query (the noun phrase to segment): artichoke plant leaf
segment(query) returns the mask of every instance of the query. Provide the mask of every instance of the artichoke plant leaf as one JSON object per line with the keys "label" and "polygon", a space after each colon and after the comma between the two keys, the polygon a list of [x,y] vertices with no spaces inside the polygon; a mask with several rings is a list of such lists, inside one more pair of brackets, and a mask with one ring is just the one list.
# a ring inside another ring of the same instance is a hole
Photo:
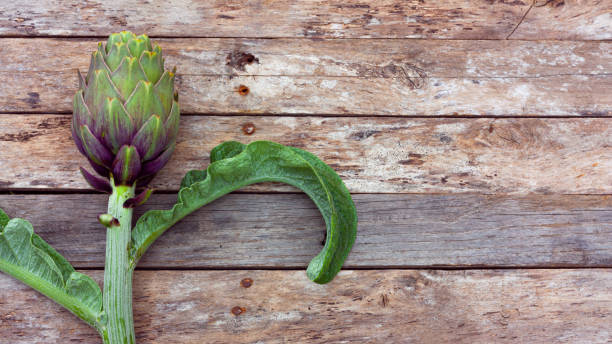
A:
{"label": "artichoke plant leaf", "polygon": [[348,190],[335,171],[311,153],[295,148],[268,141],[258,141],[245,145],[230,140],[214,148],[211,152],[211,163],[205,171],[189,171],[182,181],[177,203],[170,210],[150,210],[140,217],[132,232],[131,252],[134,265],[152,243],[170,227],[192,212],[224,195],[247,185],[262,182],[281,182],[297,187],[306,193],[317,206],[324,218],[327,229],[326,241],[323,249],[309,264],[306,275],[316,283],[328,283],[339,272],[355,240],[357,228],[357,218],[355,206]]}
{"label": "artichoke plant leaf", "polygon": [[9,219],[4,211],[0,208],[0,270],[17,279],[60,304],[92,326],[100,328],[99,320],[102,314],[102,293],[97,283],[88,276],[76,271],[67,260],[34,232],[32,226],[28,221],[18,218]]}
{"label": "artichoke plant leaf", "polygon": [[8,215],[1,209],[0,210],[0,231],[4,230],[3,229],[9,221],[10,219]]}

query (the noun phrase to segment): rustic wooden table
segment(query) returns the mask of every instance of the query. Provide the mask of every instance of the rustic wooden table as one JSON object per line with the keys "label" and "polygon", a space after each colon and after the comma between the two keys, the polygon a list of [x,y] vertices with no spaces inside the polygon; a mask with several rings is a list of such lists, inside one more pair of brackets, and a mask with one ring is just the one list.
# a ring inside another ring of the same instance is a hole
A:
{"label": "rustic wooden table", "polygon": [[[302,270],[320,248],[325,226],[312,201],[294,189],[278,184],[262,184],[242,190],[207,206],[164,235],[143,259],[134,281],[136,331],[141,343],[605,343],[612,339],[612,54],[612,1],[541,0],[493,1],[460,0],[440,1],[174,1],[18,1],[0,0],[0,204],[11,216],[29,219],[38,233],[78,268],[101,281],[105,235],[94,218],[105,209],[106,196],[92,193],[79,174],[78,166],[87,165],[70,138],[71,98],[77,87],[76,68],[86,72],[90,51],[109,33],[127,29],[152,36],[165,48],[167,66],[177,65],[183,115],[176,154],[153,184],[159,191],[142,210],[171,206],[180,178],[187,170],[207,167],[209,150],[224,140],[271,140],[311,150],[338,171],[353,194],[360,220],[357,241],[342,273],[327,286],[310,283]],[[7,276],[0,273],[0,343],[98,343],[97,333],[59,306]]]}

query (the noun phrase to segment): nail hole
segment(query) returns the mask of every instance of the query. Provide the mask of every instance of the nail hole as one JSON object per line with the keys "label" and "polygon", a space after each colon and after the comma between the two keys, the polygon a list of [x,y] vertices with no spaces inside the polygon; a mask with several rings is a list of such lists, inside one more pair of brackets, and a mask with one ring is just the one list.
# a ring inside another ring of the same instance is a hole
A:
{"label": "nail hole", "polygon": [[238,88],[238,93],[242,95],[243,96],[245,96],[249,94],[249,89],[248,87],[244,85],[240,85]]}
{"label": "nail hole", "polygon": [[247,135],[252,135],[255,131],[256,129],[253,123],[250,122],[245,124],[242,127],[242,131]]}
{"label": "nail hole", "polygon": [[238,306],[236,306],[231,309],[231,313],[236,316],[243,314],[245,311],[246,313],[246,308]]}
{"label": "nail hole", "polygon": [[240,283],[242,287],[247,288],[251,287],[252,283],[253,285],[253,280],[250,278],[243,278]]}

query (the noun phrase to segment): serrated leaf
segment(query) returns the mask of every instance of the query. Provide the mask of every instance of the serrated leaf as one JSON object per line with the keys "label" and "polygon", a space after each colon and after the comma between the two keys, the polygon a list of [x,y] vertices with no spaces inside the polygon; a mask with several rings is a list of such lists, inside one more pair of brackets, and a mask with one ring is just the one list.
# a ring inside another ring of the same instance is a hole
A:
{"label": "serrated leaf", "polygon": [[265,141],[259,141],[246,145],[235,142],[226,142],[215,148],[211,154],[214,158],[206,171],[190,171],[183,180],[177,202],[171,210],[149,210],[137,222],[132,232],[132,248],[131,253],[134,265],[152,243],[169,228],[186,216],[204,205],[228,193],[250,184],[270,181],[287,183],[303,190],[315,203],[324,217],[327,229],[327,236],[324,248],[310,263],[307,270],[308,277],[318,283],[328,283],[338,273],[355,240],[357,227],[357,217],[355,207],[349,192],[336,172],[312,154],[299,149]]}
{"label": "serrated leaf", "polygon": [[66,308],[90,325],[100,329],[101,325],[97,322],[102,314],[102,293],[96,282],[88,276],[76,271],[63,257],[34,232],[32,226],[28,221],[17,218],[7,221],[8,217],[0,208],[0,270],[12,276],[45,295]]}
{"label": "serrated leaf", "polygon": [[0,210],[0,230],[1,232],[6,225],[10,219],[6,213],[1,209]]}
{"label": "serrated leaf", "polygon": [[[211,150],[210,156],[210,160],[211,164],[219,160],[231,158],[241,153],[244,149],[245,145],[239,142],[233,141],[227,141],[215,147]],[[207,170],[192,170],[188,171],[181,181],[180,187],[183,188],[189,187],[193,184],[197,182],[202,181],[206,178],[207,174]]]}
{"label": "serrated leaf", "polygon": [[210,162],[213,163],[225,159],[231,158],[241,153],[245,149],[246,145],[236,141],[227,141],[215,147],[211,150],[210,157]]}
{"label": "serrated leaf", "polygon": [[203,180],[206,178],[207,174],[206,170],[189,170],[182,179],[180,186],[181,189],[190,187],[191,185],[195,183]]}

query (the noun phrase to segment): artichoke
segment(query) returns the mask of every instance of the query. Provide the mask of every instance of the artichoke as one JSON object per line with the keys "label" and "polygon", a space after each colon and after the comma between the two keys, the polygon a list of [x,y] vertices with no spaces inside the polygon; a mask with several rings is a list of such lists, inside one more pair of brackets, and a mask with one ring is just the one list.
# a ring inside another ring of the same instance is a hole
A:
{"label": "artichoke", "polygon": [[180,113],[177,93],[174,89],[175,71],[164,70],[164,62],[161,49],[158,45],[152,46],[150,39],[145,35],[136,36],[129,31],[109,35],[106,45],[100,42],[97,50],[93,52],[88,72],[84,79],[79,71],[79,88],[74,97],[73,103],[72,136],[79,150],[88,160],[91,166],[99,176],[94,175],[82,167],[81,172],[90,185],[96,189],[111,192],[111,180],[113,185],[146,186],[157,172],[167,163],[174,149],[178,130]]}

